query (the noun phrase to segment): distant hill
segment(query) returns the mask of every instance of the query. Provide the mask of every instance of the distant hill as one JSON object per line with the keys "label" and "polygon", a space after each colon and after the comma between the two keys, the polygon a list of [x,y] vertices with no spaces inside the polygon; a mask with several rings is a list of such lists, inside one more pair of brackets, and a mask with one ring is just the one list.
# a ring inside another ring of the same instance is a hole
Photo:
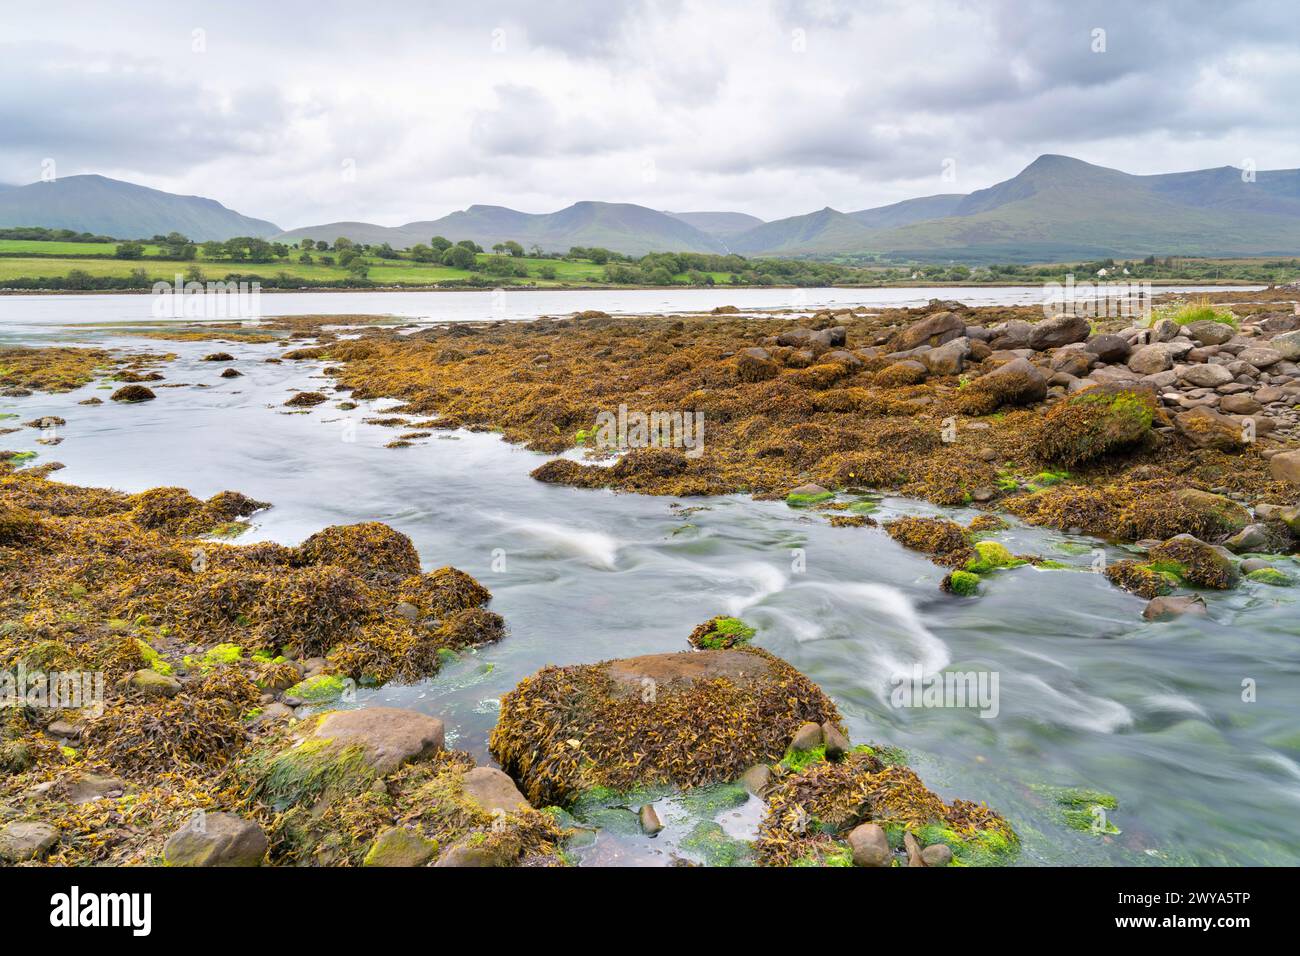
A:
{"label": "distant hill", "polygon": [[810,256],[834,254],[843,250],[865,248],[873,235],[873,231],[845,213],[827,207],[816,212],[769,222],[730,238],[728,243],[733,252],[749,256]]}
{"label": "distant hill", "polygon": [[874,250],[898,257],[988,260],[1132,257],[1148,254],[1212,256],[1290,254],[1300,251],[1300,171],[1260,172],[1254,182],[1243,181],[1240,171],[1232,168],[1138,177],[1063,156],[1046,155],[1036,160],[1016,177],[965,197],[950,216],[889,230],[875,237]]}
{"label": "distant hill", "polygon": [[476,205],[435,220],[413,222],[396,228],[363,223],[333,223],[290,230],[275,237],[282,241],[297,241],[303,238],[334,240],[340,236],[373,244],[387,242],[395,248],[407,248],[418,243],[427,243],[437,234],[453,241],[469,239],[486,248],[512,239],[527,247],[536,245],[547,251],[563,252],[574,246],[606,248],[630,255],[675,251],[725,253],[722,242],[678,218],[637,205],[584,201],[552,213],[530,214],[499,206]]}
{"label": "distant hill", "polygon": [[14,187],[0,186],[0,226],[66,228],[125,239],[178,231],[198,240],[248,235],[287,240],[348,238],[361,243],[405,249],[440,235],[455,241],[470,239],[486,248],[510,240],[549,252],[565,252],[572,247],[602,247],[630,255],[658,252],[738,253],[744,256],[978,262],[1043,261],[1160,256],[1300,256],[1300,170],[1261,171],[1246,179],[1235,167],[1136,176],[1061,155],[1042,155],[1013,178],[967,194],[939,194],[846,213],[830,208],[769,222],[745,214],[725,211],[667,213],[632,204],[583,201],[551,213],[533,214],[493,205],[474,205],[443,217],[394,227],[354,221],[328,223],[281,232],[274,224],[240,215],[207,198],[179,196],[94,175]]}
{"label": "distant hill", "polygon": [[682,221],[710,236],[725,241],[731,237],[764,224],[764,220],[750,214],[722,211],[706,211],[700,212],[665,213]]}
{"label": "distant hill", "polygon": [[908,225],[915,222],[944,217],[953,214],[965,196],[961,194],[941,194],[907,200],[889,205],[852,212],[847,215],[861,224],[873,229],[884,229]]}
{"label": "distant hill", "polygon": [[273,223],[241,215],[208,198],[177,195],[97,175],[81,175],[9,188],[0,187],[0,227],[31,226],[68,229],[124,239],[145,238],[175,231],[197,241],[222,240],[237,236],[270,237],[281,230]]}

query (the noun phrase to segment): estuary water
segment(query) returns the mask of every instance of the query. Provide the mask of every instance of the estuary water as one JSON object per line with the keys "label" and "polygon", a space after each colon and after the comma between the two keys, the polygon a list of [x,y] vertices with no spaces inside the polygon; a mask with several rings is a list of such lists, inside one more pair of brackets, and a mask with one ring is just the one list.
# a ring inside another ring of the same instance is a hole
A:
{"label": "estuary water", "polygon": [[[138,406],[77,404],[114,386],[101,380],[64,395],[0,399],[2,414],[65,417],[57,448],[34,443],[41,433],[25,428],[0,444],[66,464],[58,480],[135,491],[162,485],[181,485],[202,497],[230,488],[272,503],[242,539],[296,543],[325,525],[383,521],[412,537],[427,570],[451,563],[484,582],[510,629],[504,641],[466,655],[423,683],[360,692],[360,703],[412,707],[445,719],[450,743],[488,762],[486,743],[500,696],[541,666],[685,649],[689,630],[714,614],[737,614],[759,629],[755,642],[788,660],[836,699],[854,740],[900,746],[924,781],[943,796],[986,801],[1009,818],[1023,839],[1022,863],[1171,865],[1300,864],[1300,590],[1247,582],[1226,594],[1207,594],[1210,617],[1149,624],[1140,618],[1143,602],[1112,587],[1090,568],[1099,553],[1116,560],[1125,552],[1090,539],[1016,525],[995,536],[1014,552],[1052,557],[1071,569],[1016,568],[989,577],[978,599],[956,599],[938,591],[943,571],[873,528],[832,528],[816,514],[736,496],[701,499],[646,497],[541,484],[527,474],[547,457],[505,443],[493,435],[450,431],[403,450],[383,447],[397,433],[361,422],[393,403],[368,401],[347,412],[330,403],[293,415],[281,404],[294,390],[329,389],[318,362],[263,363],[284,345],[161,341],[129,336],[99,323],[133,321],[125,296],[0,297],[0,342],[85,343],[143,352],[175,352],[156,400]],[[283,314],[389,312],[444,319],[462,309],[455,292],[427,294],[263,296]],[[998,675],[996,714],[971,707],[897,707],[891,679],[920,674],[975,671]],[[678,824],[669,805],[669,828],[656,839],[599,837],[583,860],[637,864],[667,863]],[[1053,787],[1105,790],[1118,801],[1104,833],[1071,829],[1051,796]],[[646,292],[621,301],[627,311],[685,311],[678,292]],[[553,315],[586,308],[618,309],[596,292],[530,307]],[[690,299],[698,306],[783,307],[772,297],[746,302],[740,289]],[[941,511],[925,503],[883,496],[875,517]],[[223,365],[200,360],[216,348],[231,352],[243,378],[221,379]],[[918,298],[973,298],[945,290],[895,290]],[[741,807],[729,825],[751,829],[756,809]],[[807,305],[853,304],[859,290],[827,290],[844,299]],[[398,295],[426,297],[393,306]],[[959,521],[975,512],[945,509]]]}

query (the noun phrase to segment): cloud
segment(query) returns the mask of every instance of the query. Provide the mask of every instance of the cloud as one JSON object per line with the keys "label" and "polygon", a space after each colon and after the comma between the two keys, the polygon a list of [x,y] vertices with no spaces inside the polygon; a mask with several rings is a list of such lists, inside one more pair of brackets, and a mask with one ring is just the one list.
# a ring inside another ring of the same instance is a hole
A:
{"label": "cloud", "polygon": [[[95,171],[165,189],[211,196],[241,211],[291,225],[360,218],[392,224],[438,216],[478,201],[551,211],[579,199],[637,202],[659,209],[733,208],[772,219],[824,207],[855,209],[930,193],[981,188],[1013,175],[1041,152],[1059,152],[1138,173],[1217,166],[1251,158],[1262,168],[1300,167],[1300,138],[1292,105],[1300,88],[1300,26],[1288,2],[1188,3],[1164,8],[1126,2],[854,3],[831,0],[612,0],[545,5],[514,0],[488,5],[442,4],[362,7],[336,0],[271,5],[234,0],[220,8],[183,1],[103,6],[51,0],[8,13],[0,67],[0,181],[31,181],[51,156],[62,174]],[[941,181],[942,162],[957,159],[958,183]]]}

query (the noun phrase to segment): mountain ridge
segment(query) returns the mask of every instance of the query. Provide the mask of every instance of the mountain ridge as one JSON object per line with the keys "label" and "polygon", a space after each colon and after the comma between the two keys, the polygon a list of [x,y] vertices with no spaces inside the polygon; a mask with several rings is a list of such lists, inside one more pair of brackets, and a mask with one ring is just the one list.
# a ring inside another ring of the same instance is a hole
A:
{"label": "mountain ridge", "polygon": [[134,240],[178,231],[196,241],[244,236],[268,237],[282,230],[276,224],[242,215],[209,198],[174,194],[96,174],[84,174],[0,189],[0,227],[36,226],[67,229]]}
{"label": "mountain ridge", "polygon": [[1166,173],[1134,175],[1057,153],[1041,155],[1011,178],[971,192],[936,194],[846,213],[831,207],[771,221],[734,211],[663,212],[635,204],[583,200],[549,213],[526,213],[500,205],[474,204],[438,218],[389,227],[353,219],[282,230],[266,220],[252,219],[205,197],[176,195],[97,175],[69,177],[54,182],[0,187],[0,225],[65,228],[122,238],[139,238],[176,231],[200,241],[250,235],[290,242],[305,238],[332,240],[345,236],[359,243],[407,248],[441,235],[453,241],[471,240],[486,248],[511,240],[549,252],[564,252],[573,247],[601,247],[636,257],[651,252],[736,253],[751,257],[774,257],[987,262],[1171,255],[1200,256],[1291,256],[1300,254],[1300,169],[1247,172],[1230,166]]}

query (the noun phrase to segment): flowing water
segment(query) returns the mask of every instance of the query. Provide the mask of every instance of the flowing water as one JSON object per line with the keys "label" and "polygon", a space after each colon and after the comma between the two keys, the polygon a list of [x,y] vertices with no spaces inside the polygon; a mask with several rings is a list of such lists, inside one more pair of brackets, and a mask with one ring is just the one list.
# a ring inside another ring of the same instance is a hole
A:
{"label": "flowing water", "polygon": [[[64,395],[0,399],[0,413],[67,418],[57,449],[37,445],[31,428],[8,436],[4,445],[65,463],[59,480],[136,491],[160,485],[181,485],[202,497],[230,488],[273,503],[242,539],[295,543],[326,524],[383,521],[411,536],[428,569],[453,563],[490,587],[511,631],[502,642],[463,656],[430,681],[359,692],[360,702],[417,708],[445,719],[451,743],[483,760],[499,697],[541,666],[682,649],[693,626],[718,613],[740,615],[759,629],[756,641],[816,680],[843,710],[853,740],[898,745],[927,784],[944,796],[987,801],[1010,819],[1023,838],[1022,862],[1064,864],[1300,864],[1300,590],[1246,582],[1236,591],[1206,595],[1211,616],[1152,624],[1139,618],[1143,604],[1089,571],[1098,549],[1115,559],[1124,553],[1091,540],[1018,525],[996,536],[1015,553],[1036,553],[1070,564],[1073,570],[1012,569],[991,576],[978,599],[953,599],[937,590],[944,571],[872,528],[831,529],[822,516],[737,496],[701,499],[647,497],[545,485],[527,477],[547,457],[506,444],[492,434],[449,432],[404,450],[383,448],[396,432],[360,422],[393,403],[372,401],[346,413],[329,404],[291,415],[280,405],[291,392],[327,386],[318,363],[263,364],[281,344],[223,344],[245,377],[221,380],[221,365],[200,361],[214,344],[142,340],[94,323],[142,318],[137,296],[0,298],[0,342],[92,343],[130,350],[175,352],[166,380],[191,387],[158,389],[158,400],[134,406],[76,404],[111,387],[101,381]],[[996,672],[999,681],[996,716],[972,708],[892,706],[890,678],[923,671]],[[630,835],[598,838],[583,860],[660,864],[693,820],[682,801],[662,802],[669,828],[654,841]],[[1071,830],[1043,787],[1084,786],[1115,794],[1114,834]],[[387,296],[263,296],[289,313],[387,311]],[[782,306],[777,292],[745,302],[739,290],[667,308]],[[719,814],[728,832],[746,836],[762,808],[754,801]],[[542,310],[599,309],[610,294],[571,293]],[[883,497],[875,517],[941,511],[907,499]],[[437,293],[408,307],[437,315],[453,293]],[[1258,687],[1253,702],[1243,700],[1244,680]],[[654,309],[639,297],[625,311]],[[661,303],[681,293],[650,292]],[[975,512],[946,508],[959,521]]]}

